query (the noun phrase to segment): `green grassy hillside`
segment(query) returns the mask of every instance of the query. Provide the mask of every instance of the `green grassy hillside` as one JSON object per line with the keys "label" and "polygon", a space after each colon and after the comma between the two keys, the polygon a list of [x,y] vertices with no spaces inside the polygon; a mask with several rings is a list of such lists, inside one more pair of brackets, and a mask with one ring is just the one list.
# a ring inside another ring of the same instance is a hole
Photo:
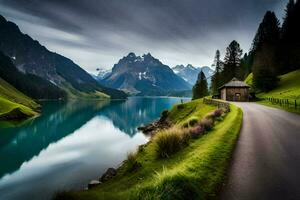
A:
{"label": "green grassy hillside", "polygon": [[[292,103],[294,103],[295,99],[298,103],[298,104],[300,108],[300,70],[298,70],[279,76],[280,80],[278,87],[268,92],[264,93],[258,93],[257,96],[260,100],[257,102],[265,105],[274,107],[282,109],[293,112],[300,113],[300,109],[294,110],[291,105],[291,107],[281,107],[281,106],[277,104],[273,104],[267,100],[266,101],[267,98],[288,99]],[[245,82],[250,85],[252,86],[253,84],[253,75],[251,74],[246,78]]]}
{"label": "green grassy hillside", "polygon": [[69,84],[65,83],[63,86],[63,87],[67,94],[69,100],[70,99],[81,99],[85,100],[100,99],[109,99],[112,98],[108,95],[102,92],[98,91],[89,92],[85,92],[77,90]]}
{"label": "green grassy hillside", "polygon": [[[279,85],[275,89],[265,93],[259,93],[256,95],[260,98],[264,98],[271,97],[285,99],[291,99],[296,100],[300,99],[300,70],[298,70],[279,76],[280,80]],[[253,86],[253,73],[249,74],[245,81],[248,85]]]}
{"label": "green grassy hillside", "polygon": [[247,77],[244,82],[250,86],[253,87],[253,73],[250,73]]}
{"label": "green grassy hillside", "polygon": [[8,83],[2,79],[0,77],[0,120],[17,120],[32,117],[38,114],[37,113],[36,111],[39,107],[39,105],[31,99],[16,89]]}
{"label": "green grassy hillside", "polygon": [[174,124],[183,124],[193,119],[195,119],[199,120],[203,118],[205,114],[206,114],[214,110],[216,107],[212,105],[208,105],[201,103],[202,99],[200,100],[195,100],[185,104],[183,104],[184,106],[182,109],[181,104],[178,105],[173,107],[170,111],[169,114],[169,120]]}
{"label": "green grassy hillside", "polygon": [[279,77],[280,79],[279,86],[275,89],[267,93],[262,93],[258,94],[258,97],[264,98],[265,97],[269,97],[280,98],[284,99],[284,98],[296,100],[300,100],[300,70],[298,70],[283,75]]}
{"label": "green grassy hillside", "polygon": [[[157,134],[147,145],[140,147],[137,153],[128,157],[128,159],[118,170],[117,176],[95,188],[86,191],[76,192],[61,192],[55,198],[56,200],[63,199],[63,200],[76,199],[86,200],[93,199],[166,199],[211,199],[216,197],[219,189],[224,180],[225,172],[229,162],[242,122],[242,110],[234,106],[231,106],[231,112],[226,115],[223,119],[216,123],[213,129],[199,138],[192,139],[187,146],[171,156],[164,159],[156,158],[157,148],[155,144]],[[202,119],[207,113],[217,108],[212,106],[203,104],[201,99],[173,107],[168,116],[175,126],[171,130],[176,131],[178,126],[191,118]],[[132,159],[141,165],[138,170],[128,171],[132,166]],[[162,132],[156,133],[161,134]]]}

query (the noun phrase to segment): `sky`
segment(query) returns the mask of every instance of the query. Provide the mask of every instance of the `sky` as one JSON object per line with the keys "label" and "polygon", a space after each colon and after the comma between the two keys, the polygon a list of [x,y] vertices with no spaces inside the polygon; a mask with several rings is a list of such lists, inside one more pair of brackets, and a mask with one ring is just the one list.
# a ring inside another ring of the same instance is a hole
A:
{"label": "sky", "polygon": [[220,49],[223,58],[227,46],[233,40],[238,40],[244,52],[248,51],[258,26],[264,14],[268,10],[275,11],[279,20],[283,17],[286,0],[84,0],[0,0],[0,14],[17,24],[24,33],[28,34],[50,50],[70,58],[88,72],[95,73],[97,68],[110,69],[121,58],[131,52],[141,55],[149,52],[165,64],[171,67],[179,64],[199,66],[211,66],[216,49]]}

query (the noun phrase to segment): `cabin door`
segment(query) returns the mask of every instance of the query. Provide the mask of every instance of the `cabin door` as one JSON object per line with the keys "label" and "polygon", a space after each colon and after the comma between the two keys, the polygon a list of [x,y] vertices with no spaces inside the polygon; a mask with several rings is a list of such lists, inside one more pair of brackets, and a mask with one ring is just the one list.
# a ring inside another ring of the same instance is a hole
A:
{"label": "cabin door", "polygon": [[235,101],[241,101],[241,94],[239,93],[235,93]]}

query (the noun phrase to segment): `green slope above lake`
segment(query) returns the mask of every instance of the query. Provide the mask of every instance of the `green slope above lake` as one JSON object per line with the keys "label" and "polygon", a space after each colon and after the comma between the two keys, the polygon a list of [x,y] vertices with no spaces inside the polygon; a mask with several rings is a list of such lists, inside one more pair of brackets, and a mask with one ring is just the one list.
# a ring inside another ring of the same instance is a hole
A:
{"label": "green slope above lake", "polygon": [[40,106],[34,101],[33,100],[22,93],[5,81],[4,80],[0,78],[0,120],[20,120],[32,117],[38,114],[37,111],[38,110]]}

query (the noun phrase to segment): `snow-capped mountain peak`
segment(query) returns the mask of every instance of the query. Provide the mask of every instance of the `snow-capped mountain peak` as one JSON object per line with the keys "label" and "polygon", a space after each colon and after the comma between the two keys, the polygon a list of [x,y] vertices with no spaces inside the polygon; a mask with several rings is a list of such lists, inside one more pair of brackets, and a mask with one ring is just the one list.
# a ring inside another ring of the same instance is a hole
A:
{"label": "snow-capped mountain peak", "polygon": [[214,71],[210,68],[206,66],[200,67],[196,67],[190,64],[186,65],[188,66],[180,65],[178,65],[172,68],[172,69],[174,72],[175,73],[192,85],[193,85],[196,83],[198,75],[200,72],[202,70],[207,78],[208,83],[210,86],[211,78],[212,74],[213,76]]}

